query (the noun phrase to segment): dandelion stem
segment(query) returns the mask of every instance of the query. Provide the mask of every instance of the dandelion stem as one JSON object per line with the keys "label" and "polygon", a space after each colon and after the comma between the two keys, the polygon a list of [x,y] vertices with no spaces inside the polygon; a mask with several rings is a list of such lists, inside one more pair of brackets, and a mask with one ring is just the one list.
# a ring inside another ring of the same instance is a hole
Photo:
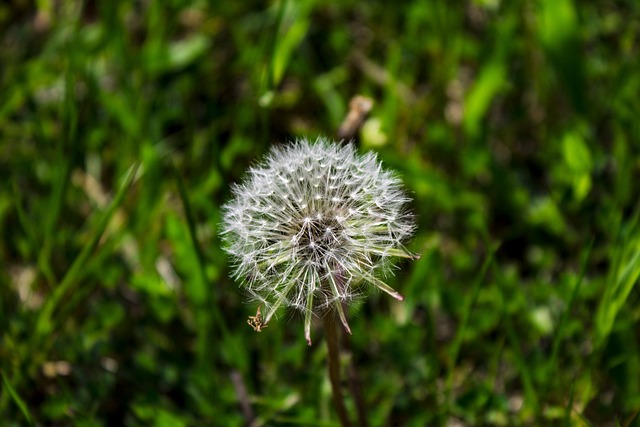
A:
{"label": "dandelion stem", "polygon": [[338,331],[334,316],[330,313],[323,317],[323,321],[328,351],[328,371],[331,385],[334,404],[340,422],[343,427],[351,426],[345,404],[344,396],[342,392],[340,381],[340,348],[338,338]]}
{"label": "dandelion stem", "polygon": [[349,361],[347,367],[348,383],[351,394],[354,401],[357,415],[357,425],[360,427],[369,427],[367,416],[367,409],[362,392],[362,383],[357,372],[357,368],[350,347],[349,336],[343,333],[342,338],[342,348],[343,352],[350,356],[346,359]]}

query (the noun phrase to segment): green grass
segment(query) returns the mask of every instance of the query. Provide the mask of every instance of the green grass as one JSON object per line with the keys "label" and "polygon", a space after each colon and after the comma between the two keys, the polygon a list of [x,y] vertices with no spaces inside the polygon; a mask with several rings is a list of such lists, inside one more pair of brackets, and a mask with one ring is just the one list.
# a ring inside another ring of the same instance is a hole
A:
{"label": "green grass", "polygon": [[[0,218],[0,415],[3,425],[143,426],[243,425],[254,415],[254,425],[336,426],[320,323],[314,325],[314,346],[307,347],[300,318],[285,314],[257,334],[245,322],[255,311],[232,278],[217,235],[221,206],[230,195],[230,187],[271,145],[303,136],[334,135],[353,95],[363,94],[376,100],[367,129],[359,140],[361,150],[375,149],[386,166],[397,170],[412,195],[419,228],[409,248],[422,259],[404,262],[388,283],[407,297],[402,303],[376,293],[350,309],[350,351],[345,356],[357,369],[371,426],[403,425],[640,426],[640,293],[636,285],[640,276],[640,108],[639,3],[632,1],[584,3],[569,0],[448,2],[436,0],[398,2],[240,1],[3,2],[0,6]],[[347,399],[347,408],[355,414],[355,402]]]}

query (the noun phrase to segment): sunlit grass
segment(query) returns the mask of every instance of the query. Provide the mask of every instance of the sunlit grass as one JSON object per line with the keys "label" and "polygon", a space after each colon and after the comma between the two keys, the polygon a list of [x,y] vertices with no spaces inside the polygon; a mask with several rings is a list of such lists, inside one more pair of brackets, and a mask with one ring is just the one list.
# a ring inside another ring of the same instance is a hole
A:
{"label": "sunlit grass", "polygon": [[[426,0],[399,4],[349,1],[333,5],[311,1],[247,2],[177,2],[11,2],[0,5],[0,250],[0,415],[3,425],[247,425],[338,425],[332,402],[321,328],[311,349],[299,335],[304,320],[290,312],[258,334],[246,322],[256,311],[233,280],[218,235],[222,205],[230,198],[230,186],[274,144],[301,137],[334,136],[354,94],[369,96],[375,103],[358,143],[361,150],[374,149],[385,165],[398,171],[411,196],[419,229],[408,250],[422,258],[403,263],[383,281],[406,297],[398,302],[378,293],[349,310],[350,344],[342,362],[356,366],[370,425],[635,425],[640,407],[640,349],[638,343],[640,254],[638,223],[640,60],[634,47],[640,10],[633,2],[587,5],[572,1],[446,3]],[[356,402],[347,399],[347,409],[354,415]]]}

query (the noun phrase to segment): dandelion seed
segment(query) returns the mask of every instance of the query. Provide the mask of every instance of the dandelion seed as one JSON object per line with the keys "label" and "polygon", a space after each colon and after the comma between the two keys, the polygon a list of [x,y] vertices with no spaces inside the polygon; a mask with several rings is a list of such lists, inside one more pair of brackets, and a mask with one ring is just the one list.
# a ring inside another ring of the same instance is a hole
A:
{"label": "dandelion seed", "polygon": [[373,153],[359,155],[351,144],[339,145],[326,139],[310,142],[304,139],[287,146],[273,148],[259,167],[251,168],[245,181],[233,187],[233,199],[225,205],[221,234],[226,244],[225,249],[232,259],[234,277],[241,280],[250,297],[264,306],[264,318],[255,315],[253,321],[263,329],[281,308],[292,308],[303,311],[305,338],[311,346],[311,318],[325,315],[327,311],[335,310],[346,330],[351,333],[343,307],[368,288],[377,288],[402,301],[404,297],[377,277],[380,272],[388,272],[393,257],[418,258],[405,249],[403,244],[416,228],[412,216],[406,208],[410,199],[403,192],[400,179],[393,173],[384,169]]}

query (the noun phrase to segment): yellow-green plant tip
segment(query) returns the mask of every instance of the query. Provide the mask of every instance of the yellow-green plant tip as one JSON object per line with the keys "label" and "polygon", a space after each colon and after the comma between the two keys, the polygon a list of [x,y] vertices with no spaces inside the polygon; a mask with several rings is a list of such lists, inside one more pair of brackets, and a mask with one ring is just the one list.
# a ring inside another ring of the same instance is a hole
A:
{"label": "yellow-green plant tip", "polygon": [[[343,305],[342,307],[341,295],[339,291],[338,285],[336,282],[335,276],[333,272],[328,274],[330,284],[334,294],[335,298],[335,307],[341,321],[346,331],[350,334],[352,334],[345,315]],[[332,271],[328,268],[327,269],[328,271]]]}
{"label": "yellow-green plant tip", "polygon": [[404,300],[404,296],[399,293],[393,288],[374,276],[367,274],[365,277],[366,280],[377,287],[381,290],[387,293],[397,300],[402,301]]}
{"label": "yellow-green plant tip", "polygon": [[352,334],[344,312],[343,306],[341,301],[336,301],[336,306],[339,317],[346,331],[350,334]]}

